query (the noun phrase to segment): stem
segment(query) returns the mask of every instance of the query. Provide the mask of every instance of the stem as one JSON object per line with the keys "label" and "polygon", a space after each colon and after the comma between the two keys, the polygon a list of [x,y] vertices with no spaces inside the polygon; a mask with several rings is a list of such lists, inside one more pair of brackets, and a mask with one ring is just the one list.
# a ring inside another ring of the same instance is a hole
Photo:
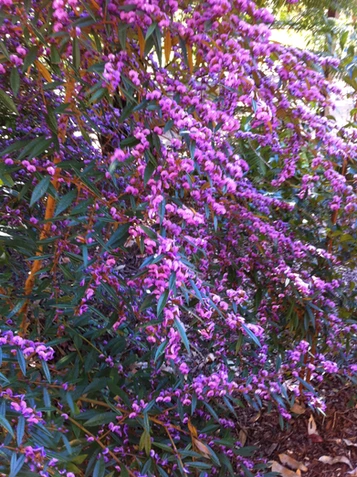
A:
{"label": "stem", "polygon": [[[50,219],[52,219],[54,215],[56,204],[56,199],[48,194],[44,220],[46,221],[40,234],[40,242],[44,240],[48,237],[51,230],[51,224]],[[25,296],[29,297],[31,294],[35,283],[36,275],[40,270],[42,266],[42,260],[35,260],[32,266],[28,277],[25,283]],[[20,336],[26,336],[29,325],[28,315],[29,299],[28,297],[20,311],[23,316],[20,326]],[[72,98],[75,86],[74,78],[70,78],[66,83],[66,92],[64,102],[66,104],[70,102]],[[69,116],[64,114],[62,117],[63,125],[59,133],[58,138],[60,144],[64,142],[66,135],[67,127]],[[57,167],[54,176],[51,182],[57,192],[58,189],[58,182],[60,171]],[[59,155],[57,153],[54,158],[54,164],[58,164],[61,160]],[[43,249],[41,244],[36,255],[41,256]]]}
{"label": "stem", "polygon": [[[79,423],[75,420],[69,416],[68,415],[68,420],[80,429],[87,435],[94,438],[95,440],[103,450],[106,449],[108,450],[108,453],[118,465],[122,466],[123,465],[121,462],[113,452],[107,448],[107,446],[101,442],[99,438],[98,438]],[[130,476],[135,477],[135,474],[129,469],[127,469],[128,472]]]}

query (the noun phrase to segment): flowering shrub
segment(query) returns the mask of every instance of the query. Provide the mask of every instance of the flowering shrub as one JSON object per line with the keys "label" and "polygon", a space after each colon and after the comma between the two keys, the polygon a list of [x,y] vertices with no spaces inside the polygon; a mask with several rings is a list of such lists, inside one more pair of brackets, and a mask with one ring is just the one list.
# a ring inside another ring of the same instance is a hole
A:
{"label": "flowering shrub", "polygon": [[20,476],[211,476],[263,475],[265,467],[239,441],[239,408],[275,405],[283,418],[290,419],[293,401],[304,398],[311,407],[325,409],[313,386],[333,372],[354,380],[355,309],[353,277],[347,272],[354,255],[356,197],[353,181],[353,161],[356,155],[356,131],[340,130],[322,114],[336,88],[329,85],[320,71],[334,61],[269,41],[269,29],[274,17],[248,0],[79,0],[30,1],[0,0],[1,22],[0,62],[1,152],[0,282],[2,325],[1,339],[0,475]]}

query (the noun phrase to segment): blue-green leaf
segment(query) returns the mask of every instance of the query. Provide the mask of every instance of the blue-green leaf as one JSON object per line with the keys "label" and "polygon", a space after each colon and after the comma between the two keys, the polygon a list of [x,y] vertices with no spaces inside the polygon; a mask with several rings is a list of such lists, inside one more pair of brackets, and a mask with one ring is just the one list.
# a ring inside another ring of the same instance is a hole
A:
{"label": "blue-green leaf", "polygon": [[47,362],[43,360],[41,360],[42,368],[45,376],[48,382],[51,383],[51,377]]}
{"label": "blue-green leaf", "polygon": [[17,359],[21,370],[24,376],[26,376],[26,361],[22,351],[19,349],[17,349]]}
{"label": "blue-green leaf", "polygon": [[16,114],[17,115],[19,115],[19,113],[11,97],[6,93],[2,90],[0,90],[0,102],[10,111]]}
{"label": "blue-green leaf", "polygon": [[62,196],[60,200],[58,201],[56,210],[54,215],[57,216],[59,215],[71,205],[75,199],[77,194],[77,192],[75,189]]}
{"label": "blue-green leaf", "polygon": [[244,330],[254,342],[258,347],[261,347],[261,344],[259,340],[253,332],[243,323],[242,326]]}
{"label": "blue-green leaf", "polygon": [[169,290],[165,290],[160,297],[157,304],[157,316],[160,316],[167,302],[169,294]]}
{"label": "blue-green leaf", "polygon": [[102,458],[98,459],[94,468],[93,475],[93,477],[104,477],[105,473],[105,463],[103,458],[101,457]]}
{"label": "blue-green leaf", "polygon": [[31,199],[30,202],[30,207],[32,207],[46,192],[49,186],[51,178],[48,176],[44,178],[35,186],[35,187],[32,193]]}
{"label": "blue-green leaf", "polygon": [[178,331],[183,342],[185,347],[189,354],[191,353],[190,348],[189,342],[187,336],[184,324],[183,324],[179,318],[175,318],[175,324]]}
{"label": "blue-green leaf", "polygon": [[0,426],[2,427],[9,432],[10,435],[14,438],[15,436],[12,428],[9,422],[4,416],[0,414]]}
{"label": "blue-green leaf", "polygon": [[25,429],[25,420],[23,416],[19,416],[18,423],[16,430],[17,444],[19,446],[21,445],[23,440]]}
{"label": "blue-green leaf", "polygon": [[20,471],[25,461],[25,455],[20,455],[18,459],[16,453],[13,453],[11,457],[10,469],[10,473],[9,477],[16,477],[16,476]]}
{"label": "blue-green leaf", "polygon": [[156,351],[154,358],[154,363],[156,363],[156,362],[160,356],[161,356],[165,349],[167,345],[167,340],[165,340],[159,345]]}

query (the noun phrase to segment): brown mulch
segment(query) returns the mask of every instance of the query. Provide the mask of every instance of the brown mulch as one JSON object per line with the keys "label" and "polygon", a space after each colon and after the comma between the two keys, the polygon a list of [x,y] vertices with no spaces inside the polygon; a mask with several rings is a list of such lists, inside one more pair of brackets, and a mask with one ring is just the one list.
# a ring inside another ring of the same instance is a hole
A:
{"label": "brown mulch", "polygon": [[[246,446],[258,446],[255,456],[270,461],[275,461],[281,464],[279,454],[286,454],[298,461],[306,467],[305,471],[292,469],[303,477],[357,477],[357,387],[349,384],[343,384],[340,380],[336,379],[331,381],[320,390],[321,395],[324,395],[327,408],[324,416],[320,413],[314,413],[307,407],[305,412],[300,408],[301,415],[294,414],[289,422],[285,421],[284,429],[282,430],[279,424],[279,417],[276,411],[258,413],[255,411],[243,412],[240,428],[246,432]],[[308,424],[311,414],[315,422],[318,436],[308,434]],[[331,464],[318,461],[323,455],[330,459],[343,457],[344,462],[339,462]],[[286,463],[284,467],[289,468]]]}

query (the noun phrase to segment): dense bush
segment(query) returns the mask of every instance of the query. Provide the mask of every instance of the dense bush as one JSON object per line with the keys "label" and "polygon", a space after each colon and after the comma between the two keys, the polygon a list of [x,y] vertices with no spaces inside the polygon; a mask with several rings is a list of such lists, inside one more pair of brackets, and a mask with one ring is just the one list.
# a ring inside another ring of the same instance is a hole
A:
{"label": "dense bush", "polygon": [[250,450],[239,443],[239,415],[242,405],[277,407],[283,424],[297,398],[322,411],[325,405],[313,388],[332,372],[352,380],[356,370],[353,280],[347,270],[355,255],[355,196],[352,164],[356,155],[355,131],[340,130],[322,114],[335,88],[328,85],[322,72],[331,60],[269,42],[270,13],[248,0],[42,0],[0,0],[1,174],[1,336],[0,475],[21,476],[229,476],[263,474],[265,464],[252,465]]}

